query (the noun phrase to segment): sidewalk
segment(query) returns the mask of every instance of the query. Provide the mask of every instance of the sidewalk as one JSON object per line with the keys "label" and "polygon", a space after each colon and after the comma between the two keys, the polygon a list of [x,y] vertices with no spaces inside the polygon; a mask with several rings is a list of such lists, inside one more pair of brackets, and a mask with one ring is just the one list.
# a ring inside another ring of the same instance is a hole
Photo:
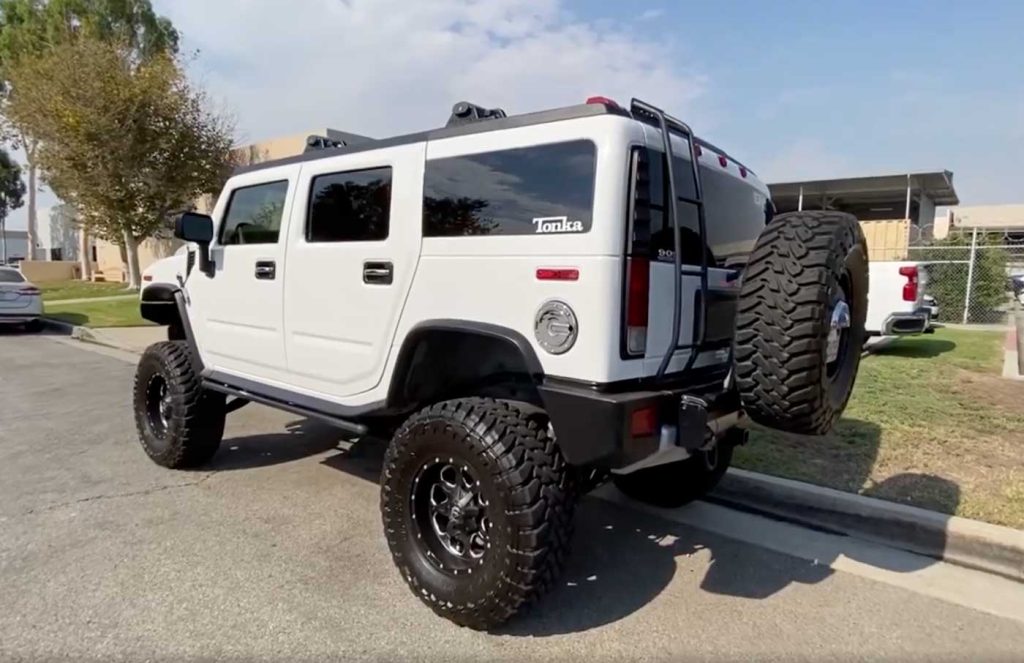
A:
{"label": "sidewalk", "polygon": [[111,301],[119,300],[136,299],[139,297],[138,293],[130,293],[123,295],[115,295],[99,297],[78,298],[46,301],[43,303],[46,305],[59,305]]}

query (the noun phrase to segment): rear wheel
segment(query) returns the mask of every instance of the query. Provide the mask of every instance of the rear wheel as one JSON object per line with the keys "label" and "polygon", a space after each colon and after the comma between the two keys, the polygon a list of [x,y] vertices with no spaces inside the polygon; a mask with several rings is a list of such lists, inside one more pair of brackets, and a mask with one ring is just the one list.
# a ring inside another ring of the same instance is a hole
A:
{"label": "rear wheel", "polygon": [[513,616],[553,585],[568,554],[576,492],[572,474],[550,434],[546,414],[532,407],[509,402],[475,398],[439,403],[412,416],[396,433],[386,453],[382,475],[381,511],[387,540],[394,560],[413,592],[438,614],[458,624],[477,629],[493,628]]}
{"label": "rear wheel", "polygon": [[830,430],[845,408],[854,386],[864,339],[868,289],[867,247],[856,217],[842,212],[809,211],[782,214],[775,217],[759,238],[745,271],[738,307],[734,357],[736,382],[744,410],[755,420],[767,426],[796,433],[823,434]]}
{"label": "rear wheel", "polygon": [[139,362],[134,383],[134,408],[136,425],[142,446],[153,461],[167,468],[189,468],[204,464],[216,453],[223,435],[225,419],[225,398],[223,394],[202,389],[200,378],[194,371],[186,343],[178,341],[155,343],[147,348]]}
{"label": "rear wheel", "polygon": [[613,480],[617,488],[631,498],[656,506],[670,508],[678,507],[701,498],[712,490],[723,477],[731,463],[734,445],[730,442],[723,440],[710,449],[697,451],[688,459],[641,470],[625,475],[615,475]]}

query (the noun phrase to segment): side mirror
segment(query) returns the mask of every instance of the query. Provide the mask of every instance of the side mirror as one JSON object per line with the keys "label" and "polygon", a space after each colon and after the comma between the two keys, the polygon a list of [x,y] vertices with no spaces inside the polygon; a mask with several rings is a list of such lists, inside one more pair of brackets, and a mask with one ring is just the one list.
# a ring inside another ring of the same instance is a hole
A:
{"label": "side mirror", "polygon": [[213,240],[213,222],[211,216],[187,211],[175,220],[174,229],[174,236],[185,241],[192,242],[202,245],[207,245]]}
{"label": "side mirror", "polygon": [[215,272],[215,265],[210,255],[209,246],[213,238],[213,222],[211,216],[187,211],[175,220],[173,233],[176,238],[198,244],[199,270],[211,278]]}

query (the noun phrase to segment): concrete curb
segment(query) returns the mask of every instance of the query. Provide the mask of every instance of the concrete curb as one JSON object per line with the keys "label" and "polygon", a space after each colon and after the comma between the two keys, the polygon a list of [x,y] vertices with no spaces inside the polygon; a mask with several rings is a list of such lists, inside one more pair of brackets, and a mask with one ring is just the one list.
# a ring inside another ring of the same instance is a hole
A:
{"label": "concrete curb", "polygon": [[731,468],[717,488],[708,496],[711,501],[881,543],[1020,581],[1024,579],[1024,531],[1004,527],[789,480]]}
{"label": "concrete curb", "polygon": [[48,328],[68,335],[72,338],[80,341],[93,343],[109,347],[121,349],[117,344],[110,342],[104,338],[94,330],[88,327],[84,326],[75,325],[58,320],[45,317],[41,319],[44,325]]}

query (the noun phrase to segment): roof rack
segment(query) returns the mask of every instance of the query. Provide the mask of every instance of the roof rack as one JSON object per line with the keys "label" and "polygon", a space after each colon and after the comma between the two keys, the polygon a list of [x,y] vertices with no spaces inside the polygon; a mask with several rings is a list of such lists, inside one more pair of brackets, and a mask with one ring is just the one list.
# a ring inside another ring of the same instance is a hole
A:
{"label": "roof rack", "polygon": [[445,126],[448,127],[458,126],[479,121],[504,118],[508,116],[505,111],[499,108],[487,109],[466,101],[460,101],[453,106],[451,115]]}

